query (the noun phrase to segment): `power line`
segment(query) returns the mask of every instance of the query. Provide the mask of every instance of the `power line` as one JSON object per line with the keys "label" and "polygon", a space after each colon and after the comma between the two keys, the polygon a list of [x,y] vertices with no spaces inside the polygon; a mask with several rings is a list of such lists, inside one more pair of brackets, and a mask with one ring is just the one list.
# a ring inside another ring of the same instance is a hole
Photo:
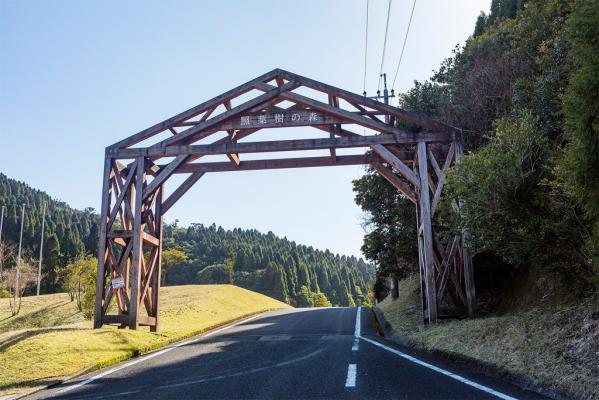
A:
{"label": "power line", "polygon": [[393,90],[397,79],[399,70],[403,57],[406,44],[413,16],[416,3],[417,0],[414,0],[410,16],[408,25],[406,31],[399,60],[396,70],[395,74],[391,88]]}
{"label": "power line", "polygon": [[363,93],[365,97],[366,95],[366,89],[367,69],[367,65],[368,43],[368,33],[369,11],[369,4],[370,0],[367,0],[366,5],[366,15],[365,36],[365,41],[364,62],[364,68],[363,89]]}
{"label": "power line", "polygon": [[386,48],[388,33],[390,15],[392,0],[388,0],[388,6],[386,24],[384,40],[382,56],[380,71],[379,76],[378,89],[380,92],[383,71]]}

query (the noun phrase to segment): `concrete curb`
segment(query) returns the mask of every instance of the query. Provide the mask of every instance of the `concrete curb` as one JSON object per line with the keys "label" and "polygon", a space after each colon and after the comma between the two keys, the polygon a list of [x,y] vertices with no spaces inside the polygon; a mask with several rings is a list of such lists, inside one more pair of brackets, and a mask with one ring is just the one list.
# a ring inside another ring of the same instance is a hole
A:
{"label": "concrete curb", "polygon": [[408,337],[398,334],[392,330],[382,311],[377,307],[373,307],[372,310],[375,322],[378,326],[377,330],[385,339],[408,348],[424,352],[441,361],[450,361],[467,368],[491,377],[496,378],[525,390],[530,391],[555,400],[585,400],[582,396],[572,394],[552,389],[540,384],[537,380],[510,372],[505,369],[489,363],[456,353],[440,350],[429,350],[424,348],[423,344]]}

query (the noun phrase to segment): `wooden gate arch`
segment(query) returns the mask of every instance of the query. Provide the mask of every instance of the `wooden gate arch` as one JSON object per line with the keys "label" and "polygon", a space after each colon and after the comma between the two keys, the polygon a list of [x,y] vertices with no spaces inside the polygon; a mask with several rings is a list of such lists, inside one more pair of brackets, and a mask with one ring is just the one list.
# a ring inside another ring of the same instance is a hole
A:
{"label": "wooden gate arch", "polygon": [[[416,206],[419,257],[424,321],[431,324],[448,309],[473,316],[475,298],[471,260],[464,245],[463,235],[457,235],[445,244],[435,233],[431,222],[443,190],[446,168],[461,161],[462,144],[459,130],[422,115],[413,113],[280,69],[275,69],[267,73],[177,115],[107,147],[104,163],[94,327],[98,328],[105,324],[117,324],[135,329],[141,326],[150,326],[152,331],[158,330],[163,216],[206,173],[271,169],[353,165],[370,165]],[[321,131],[318,138],[268,141],[248,141],[244,139],[264,129],[309,126]],[[328,150],[326,155],[282,158],[278,152]],[[187,178],[166,197],[165,184],[173,174],[185,174]],[[372,150],[364,154],[340,154],[346,148],[367,148]],[[201,157],[218,154],[225,160],[217,162],[202,162]],[[273,159],[251,159],[251,153],[273,153]],[[401,127],[400,120],[421,128],[417,134]],[[114,299],[116,307],[109,307]]]}

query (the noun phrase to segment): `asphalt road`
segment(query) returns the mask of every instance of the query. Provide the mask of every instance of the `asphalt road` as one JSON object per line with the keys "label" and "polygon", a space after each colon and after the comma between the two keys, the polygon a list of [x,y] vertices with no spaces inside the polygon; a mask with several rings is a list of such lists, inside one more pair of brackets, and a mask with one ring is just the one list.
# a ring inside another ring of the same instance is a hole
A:
{"label": "asphalt road", "polygon": [[519,399],[539,397],[506,384],[451,365],[438,362],[404,348],[390,344],[376,335],[369,310],[353,308],[330,308],[326,309],[299,309],[271,312],[166,349],[85,376],[52,389],[37,394],[32,398],[77,399],[371,399]]}

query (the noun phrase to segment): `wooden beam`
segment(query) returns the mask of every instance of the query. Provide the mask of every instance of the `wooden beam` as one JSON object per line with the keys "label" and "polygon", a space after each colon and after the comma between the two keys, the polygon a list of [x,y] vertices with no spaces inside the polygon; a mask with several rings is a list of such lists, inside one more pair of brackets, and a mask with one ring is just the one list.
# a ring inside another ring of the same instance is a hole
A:
{"label": "wooden beam", "polygon": [[107,223],[111,197],[110,184],[110,177],[113,160],[106,156],[104,165],[103,182],[99,227],[100,229],[98,251],[98,260],[96,284],[96,293],[94,309],[94,328],[101,328],[103,321],[103,306],[106,271],[107,229]]}
{"label": "wooden beam", "polygon": [[142,239],[145,244],[148,244],[153,246],[156,247],[160,246],[160,243],[158,239],[152,235],[146,232],[142,232]]}
{"label": "wooden beam", "polygon": [[[476,313],[475,290],[474,275],[473,270],[472,259],[468,249],[465,243],[468,239],[468,232],[465,228],[462,232],[462,237],[461,246],[464,278],[467,301],[468,315],[472,318]],[[455,145],[455,161],[457,165],[461,164],[463,153],[463,146],[460,135],[454,143]]]}
{"label": "wooden beam", "polygon": [[214,130],[222,131],[238,129],[294,127],[337,124],[346,122],[346,120],[326,114],[312,110],[287,110],[277,107],[273,107],[265,110],[260,110],[256,112],[245,112],[237,117],[229,119],[213,127]]}
{"label": "wooden beam", "polygon": [[[335,125],[331,125],[330,128],[330,134],[329,138],[331,139],[335,139],[336,127]],[[336,157],[336,151],[335,147],[330,147],[329,149],[332,160],[334,161]]]}
{"label": "wooden beam", "polygon": [[138,325],[138,315],[140,286],[141,264],[143,255],[142,252],[142,210],[144,174],[144,157],[137,157],[137,171],[135,183],[136,189],[135,195],[134,210],[133,237],[133,245],[130,282],[131,286],[131,294],[129,316],[129,325],[130,329],[137,329]]}
{"label": "wooden beam", "polygon": [[122,315],[105,315],[104,318],[104,322],[107,324],[124,324],[128,325],[129,323],[129,315],[124,314]]}
{"label": "wooden beam", "polygon": [[[376,121],[361,115],[342,109],[334,107],[330,105],[290,91],[287,91],[280,93],[280,97],[285,99],[326,113],[330,115],[338,117],[347,120],[347,122],[353,123],[378,131],[392,134],[397,133],[412,133],[404,129],[398,128],[382,122]],[[257,88],[265,91],[269,90],[272,91],[274,87],[267,84],[257,84]],[[445,133],[445,138],[439,141],[442,142],[448,142],[453,139],[453,135]]]}
{"label": "wooden beam", "polygon": [[434,271],[433,246],[432,227],[430,204],[430,197],[428,187],[428,181],[429,177],[428,172],[428,168],[426,143],[420,142],[418,145],[418,164],[420,183],[420,199],[421,221],[423,228],[423,248],[425,279],[426,284],[425,288],[426,294],[428,318],[429,323],[436,323],[437,315],[437,300],[436,285]]}
{"label": "wooden beam", "polygon": [[418,189],[420,189],[421,182],[414,172],[405,164],[395,156],[395,155],[382,145],[376,145],[371,146],[375,152],[395,169]]}
{"label": "wooden beam", "polygon": [[231,162],[237,166],[239,166],[241,162],[240,158],[238,153],[227,153],[227,156]]}
{"label": "wooden beam", "polygon": [[409,185],[400,180],[393,172],[384,166],[380,163],[372,163],[371,166],[382,176],[397,189],[401,192],[411,201],[415,204],[417,204],[416,195],[414,191],[409,187]]}
{"label": "wooden beam", "polygon": [[138,316],[138,324],[142,326],[155,326],[156,324],[156,320],[158,320],[154,317],[149,316],[145,316],[141,315],[143,316]]}
{"label": "wooden beam", "polygon": [[339,97],[351,103],[352,102],[393,115],[400,119],[410,122],[419,126],[438,131],[442,131],[453,132],[458,130],[451,126],[420,114],[405,111],[399,108],[376,101],[367,97],[344,90],[309,78],[280,69],[276,73],[286,79],[299,82],[303,85],[312,89]]}
{"label": "wooden beam", "polygon": [[188,177],[163,203],[161,209],[163,215],[171,208],[180,197],[184,194],[203,176],[204,176],[205,172],[195,172]]}
{"label": "wooden beam", "polygon": [[[383,121],[379,119],[376,115],[377,115],[382,112],[368,112],[365,108],[358,104],[354,102],[348,102],[354,107],[359,110],[361,115],[367,115],[371,118],[379,122],[383,123]],[[387,114],[383,113],[381,113],[385,115]]]}
{"label": "wooden beam", "polygon": [[383,161],[376,155],[345,155],[343,156],[337,156],[335,162],[332,161],[330,156],[277,159],[255,160],[242,161],[238,167],[229,162],[199,163],[192,163],[181,165],[175,173],[208,172],[242,171],[272,169],[300,168],[309,167],[338,166],[370,164],[374,162],[379,162]]}
{"label": "wooden beam", "polygon": [[442,264],[442,269],[443,271],[437,293],[438,297],[442,297],[443,292],[448,279],[450,274],[450,268],[452,268],[454,263],[454,258],[459,244],[461,239],[460,235],[457,235],[453,238],[450,249],[448,254],[442,255],[444,258]]}
{"label": "wooden beam", "polygon": [[[116,150],[110,154],[120,157],[132,157],[143,156],[150,157],[199,156],[237,153],[253,153],[274,152],[327,149],[333,147],[338,148],[371,147],[380,154],[384,153],[388,159],[397,160],[397,156],[381,145],[400,144],[415,144],[420,141],[433,142],[440,139],[439,134],[420,135],[411,133],[368,135],[364,136],[356,134],[346,135],[347,131],[339,129],[339,134],[346,137],[334,137],[314,139],[304,139],[252,142],[235,142],[225,138],[213,144],[202,145],[170,146],[164,148],[128,149]],[[400,172],[410,169],[405,165]],[[323,130],[330,132],[330,128],[325,127]],[[161,176],[165,171],[161,171],[157,177]]]}
{"label": "wooden beam", "polygon": [[[276,87],[269,91],[231,109],[184,131],[180,132],[177,136],[171,137],[151,146],[155,148],[170,146],[176,144],[192,142],[196,140],[200,140],[202,137],[201,133],[232,117],[234,117],[254,107],[273,99],[290,90],[297,88],[299,84],[295,82],[289,82],[280,87]],[[207,135],[202,136],[206,137]]]}
{"label": "wooden beam", "polygon": [[227,100],[241,95],[254,89],[256,83],[267,82],[279,75],[280,70],[276,69],[236,87],[207,101],[189,109],[173,117],[163,121],[139,132],[110,146],[111,149],[118,148],[128,147],[147,139],[163,131],[169,127],[175,126],[178,123],[185,121],[198,115],[207,110],[211,113],[212,109]]}
{"label": "wooden beam", "polygon": [[156,229],[156,235],[160,244],[157,248],[157,257],[152,279],[153,283],[152,288],[152,302],[154,306],[153,312],[150,316],[155,317],[155,324],[151,327],[151,331],[155,332],[158,330],[159,322],[159,303],[161,279],[162,246],[163,236],[163,217],[164,213],[163,206],[163,198],[164,190],[161,188],[157,198],[155,207]]}
{"label": "wooden beam", "polygon": [[142,201],[144,201],[156,190],[165,183],[165,182],[180,165],[187,159],[188,155],[179,155],[165,167],[161,168],[161,172],[154,179],[144,190],[142,186],[140,186],[136,189],[141,192],[143,189],[143,194]]}
{"label": "wooden beam", "polygon": [[[108,230],[112,226],[119,210],[120,210],[124,199],[130,186],[133,179],[136,174],[136,168],[131,168],[128,175],[124,185],[121,186],[119,195],[116,199],[115,203],[109,217],[107,224]],[[131,210],[128,210],[129,214],[131,214]],[[116,177],[114,178],[118,180],[120,178]],[[124,225],[125,221],[122,221]]]}

